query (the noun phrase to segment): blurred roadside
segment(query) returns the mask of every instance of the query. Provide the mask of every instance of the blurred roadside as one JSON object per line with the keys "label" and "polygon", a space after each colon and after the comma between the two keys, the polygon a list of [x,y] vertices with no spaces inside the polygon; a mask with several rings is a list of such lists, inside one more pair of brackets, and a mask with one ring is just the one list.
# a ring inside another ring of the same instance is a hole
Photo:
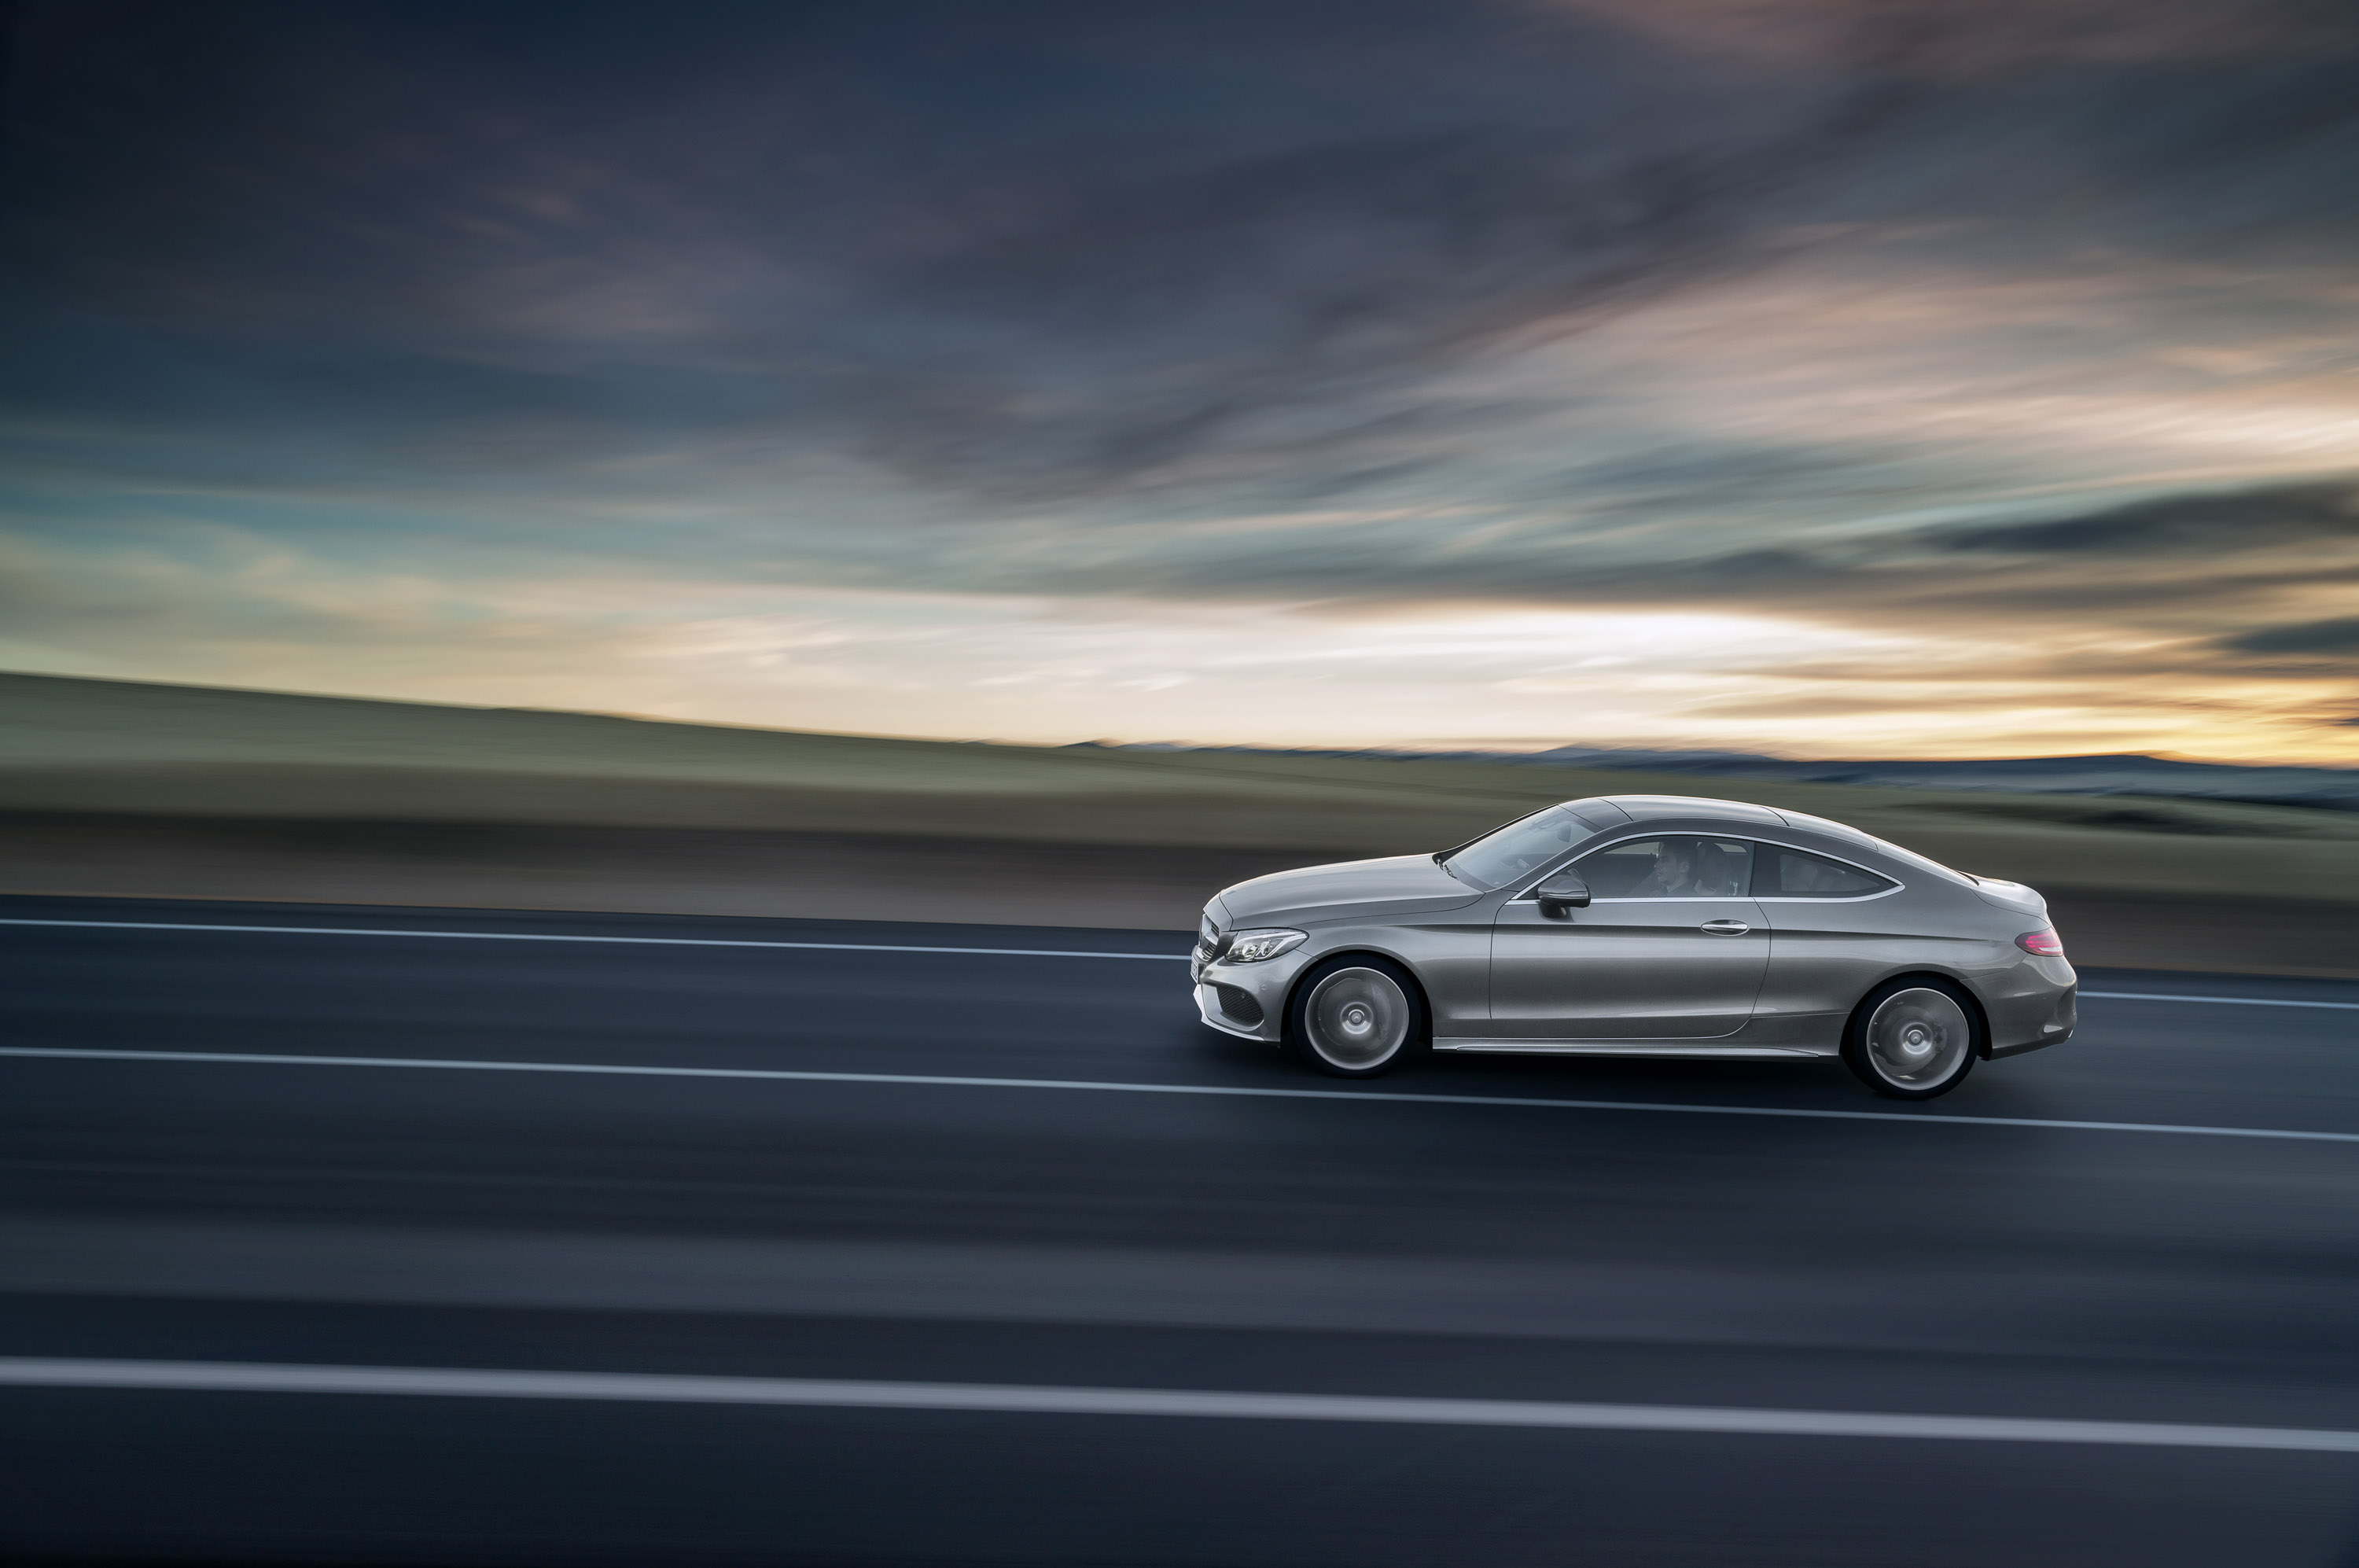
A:
{"label": "blurred roadside", "polygon": [[1590,793],[1724,794],[1841,819],[1974,873],[2026,881],[2046,892],[2075,959],[2100,965],[2359,977],[2359,812],[2208,800],[1904,789],[1438,760],[992,746],[798,734],[531,711],[462,708],[0,674],[0,891],[1184,929],[1220,886],[1287,865],[1440,848],[1544,803]]}

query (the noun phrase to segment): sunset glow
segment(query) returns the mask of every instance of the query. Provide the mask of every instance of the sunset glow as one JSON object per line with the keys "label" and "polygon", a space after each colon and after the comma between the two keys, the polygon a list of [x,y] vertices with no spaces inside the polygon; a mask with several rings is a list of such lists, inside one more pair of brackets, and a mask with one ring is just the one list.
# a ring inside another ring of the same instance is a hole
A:
{"label": "sunset glow", "polygon": [[[525,29],[434,9],[244,14],[128,41],[55,12],[25,23],[11,93],[0,299],[0,667],[901,735],[1426,747],[1620,745],[1905,757],[2143,750],[2240,760],[2359,763],[2359,289],[2350,279],[2359,135],[2347,88],[2359,35],[2306,7],[1810,5],[1596,4],[1440,7],[1301,30],[1272,12],[942,12],[921,71],[893,27],[844,12],[811,27],[689,17],[661,50],[594,28],[553,53]],[[1908,48],[1877,53],[1890,13],[1923,10]]]}

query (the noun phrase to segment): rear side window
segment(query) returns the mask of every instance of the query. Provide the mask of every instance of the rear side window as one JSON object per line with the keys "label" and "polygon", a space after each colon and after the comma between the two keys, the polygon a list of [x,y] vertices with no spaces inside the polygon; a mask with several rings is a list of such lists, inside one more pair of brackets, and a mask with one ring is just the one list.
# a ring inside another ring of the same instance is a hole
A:
{"label": "rear side window", "polygon": [[1826,857],[1773,845],[1762,845],[1759,854],[1760,866],[1753,888],[1755,897],[1816,898],[1851,898],[1882,892],[1898,885],[1891,880]]}

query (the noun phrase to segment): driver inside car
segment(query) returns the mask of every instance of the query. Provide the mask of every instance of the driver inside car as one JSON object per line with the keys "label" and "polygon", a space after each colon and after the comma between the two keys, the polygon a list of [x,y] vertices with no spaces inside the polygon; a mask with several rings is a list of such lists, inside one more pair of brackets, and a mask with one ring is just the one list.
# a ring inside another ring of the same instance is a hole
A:
{"label": "driver inside car", "polygon": [[1690,845],[1683,841],[1665,840],[1658,855],[1654,868],[1633,887],[1627,896],[1636,898],[1675,897],[1693,893],[1693,861]]}

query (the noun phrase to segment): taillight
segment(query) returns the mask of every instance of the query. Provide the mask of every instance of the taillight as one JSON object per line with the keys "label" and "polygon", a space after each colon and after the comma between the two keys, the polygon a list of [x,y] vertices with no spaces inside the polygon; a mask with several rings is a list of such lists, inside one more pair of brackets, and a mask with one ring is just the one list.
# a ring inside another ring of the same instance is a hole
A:
{"label": "taillight", "polygon": [[2027,953],[2041,956],[2063,956],[2063,947],[2060,937],[2051,928],[2020,934],[2016,940],[2017,945]]}

